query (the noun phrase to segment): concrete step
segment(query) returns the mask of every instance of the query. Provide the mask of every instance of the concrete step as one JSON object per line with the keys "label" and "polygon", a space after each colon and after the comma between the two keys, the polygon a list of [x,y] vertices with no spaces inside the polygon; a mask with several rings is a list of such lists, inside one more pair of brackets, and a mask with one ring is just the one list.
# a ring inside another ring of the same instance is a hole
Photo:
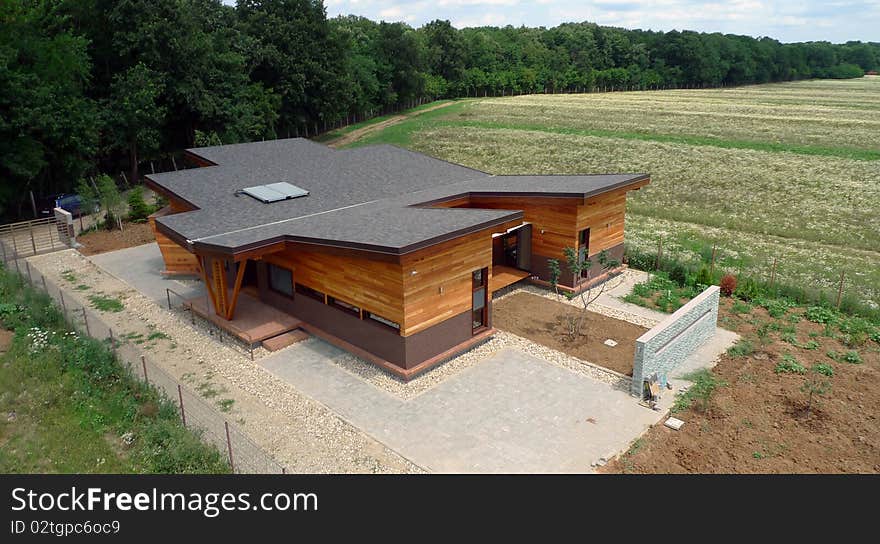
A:
{"label": "concrete step", "polygon": [[309,334],[301,329],[295,329],[282,334],[262,341],[263,347],[272,352],[277,351],[294,344],[300,341],[304,340],[310,336]]}

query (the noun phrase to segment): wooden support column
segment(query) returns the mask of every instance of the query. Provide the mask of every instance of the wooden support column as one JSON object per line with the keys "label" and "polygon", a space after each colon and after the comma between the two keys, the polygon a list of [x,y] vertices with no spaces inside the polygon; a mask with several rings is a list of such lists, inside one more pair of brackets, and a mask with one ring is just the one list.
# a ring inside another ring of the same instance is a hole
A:
{"label": "wooden support column", "polygon": [[215,300],[215,308],[216,314],[223,317],[227,316],[228,303],[227,298],[228,297],[226,276],[222,260],[218,259],[212,259],[212,278]]}
{"label": "wooden support column", "polygon": [[217,313],[217,303],[215,293],[207,274],[207,261],[209,257],[198,256],[199,272],[204,283],[213,307]]}
{"label": "wooden support column", "polygon": [[226,317],[229,321],[233,318],[244,274],[248,262],[247,259],[239,262],[232,294],[232,298],[228,306]]}

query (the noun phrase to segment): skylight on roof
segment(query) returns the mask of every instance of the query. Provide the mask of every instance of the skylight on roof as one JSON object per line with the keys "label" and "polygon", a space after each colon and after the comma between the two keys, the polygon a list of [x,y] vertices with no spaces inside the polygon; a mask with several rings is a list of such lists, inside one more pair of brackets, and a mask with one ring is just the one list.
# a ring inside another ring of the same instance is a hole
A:
{"label": "skylight on roof", "polygon": [[261,185],[244,188],[242,192],[264,203],[270,203],[290,199],[297,198],[309,195],[309,191],[306,190],[287,182],[279,182],[266,185]]}

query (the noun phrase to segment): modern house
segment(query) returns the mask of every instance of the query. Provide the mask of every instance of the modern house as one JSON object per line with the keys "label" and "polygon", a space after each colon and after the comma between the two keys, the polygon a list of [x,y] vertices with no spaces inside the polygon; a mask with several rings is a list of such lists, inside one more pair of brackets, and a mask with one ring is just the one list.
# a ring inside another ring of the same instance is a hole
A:
{"label": "modern house", "polygon": [[[243,298],[292,317],[295,325],[357,354],[406,379],[492,335],[491,293],[520,280],[548,281],[548,259],[563,259],[563,249],[569,246],[590,257],[604,250],[618,260],[623,252],[626,193],[650,183],[647,174],[496,176],[386,144],[338,151],[304,139],[285,139],[263,142],[192,149],[186,153],[195,168],[147,176],[148,186],[169,200],[169,205],[150,218],[169,273],[199,274],[207,286],[213,320],[234,323]],[[566,275],[560,283],[573,291],[583,286],[585,280]]]}

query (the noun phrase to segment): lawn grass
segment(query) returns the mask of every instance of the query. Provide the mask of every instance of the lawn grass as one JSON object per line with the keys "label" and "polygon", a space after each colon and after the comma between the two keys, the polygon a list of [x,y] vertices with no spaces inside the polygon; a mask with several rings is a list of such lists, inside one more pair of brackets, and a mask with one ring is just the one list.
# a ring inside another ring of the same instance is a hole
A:
{"label": "lawn grass", "polygon": [[398,112],[379,116],[363,121],[344,126],[321,134],[314,138],[314,141],[325,143],[337,139],[356,130],[374,125],[400,115],[411,115],[447,102],[451,102],[451,100],[437,100]]}
{"label": "lawn grass", "polygon": [[174,405],[151,388],[131,377],[102,342],[78,335],[69,328],[59,311],[47,296],[28,287],[16,276],[0,268],[0,325],[16,332],[10,348],[0,360],[0,473],[226,473],[229,469],[223,456],[214,448],[202,443],[197,435],[182,426]]}

